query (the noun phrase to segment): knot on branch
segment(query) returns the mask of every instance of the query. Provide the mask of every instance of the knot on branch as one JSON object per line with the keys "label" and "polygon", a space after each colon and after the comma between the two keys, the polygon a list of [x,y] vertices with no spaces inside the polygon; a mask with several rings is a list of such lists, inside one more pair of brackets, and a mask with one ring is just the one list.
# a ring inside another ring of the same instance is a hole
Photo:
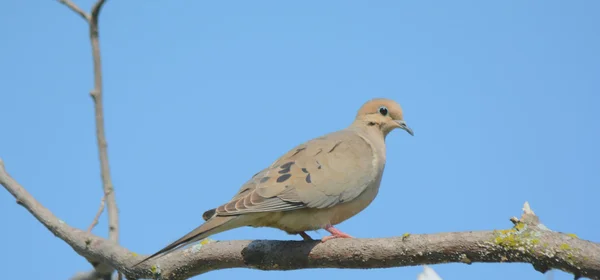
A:
{"label": "knot on branch", "polygon": [[535,215],[528,202],[526,202],[525,201],[523,209],[522,207],[523,213],[520,219],[515,217],[510,218],[510,221],[516,226],[514,227],[528,225],[526,226],[540,227],[541,225],[541,229],[543,229],[547,230],[547,228],[540,223],[540,221],[539,217]]}

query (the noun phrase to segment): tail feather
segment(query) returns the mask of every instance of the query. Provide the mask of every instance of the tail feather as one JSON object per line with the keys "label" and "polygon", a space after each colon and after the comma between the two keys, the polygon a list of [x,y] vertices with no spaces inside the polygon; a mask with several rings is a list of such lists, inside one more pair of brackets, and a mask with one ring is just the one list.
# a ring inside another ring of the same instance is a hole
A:
{"label": "tail feather", "polygon": [[211,235],[230,229],[237,227],[232,225],[228,226],[227,227],[227,223],[236,218],[235,216],[230,216],[226,217],[215,217],[210,219],[200,226],[190,232],[184,236],[148,257],[137,263],[133,267],[147,261],[160,255],[165,255],[172,251],[191,243],[205,238]]}

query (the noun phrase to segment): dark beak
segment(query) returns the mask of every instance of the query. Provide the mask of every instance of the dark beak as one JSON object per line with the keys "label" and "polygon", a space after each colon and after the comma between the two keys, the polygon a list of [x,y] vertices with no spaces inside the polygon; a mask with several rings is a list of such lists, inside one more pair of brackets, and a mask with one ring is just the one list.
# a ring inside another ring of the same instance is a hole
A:
{"label": "dark beak", "polygon": [[400,129],[402,129],[409,133],[412,136],[414,136],[413,130],[409,127],[407,125],[405,121],[403,120],[395,120],[397,123]]}

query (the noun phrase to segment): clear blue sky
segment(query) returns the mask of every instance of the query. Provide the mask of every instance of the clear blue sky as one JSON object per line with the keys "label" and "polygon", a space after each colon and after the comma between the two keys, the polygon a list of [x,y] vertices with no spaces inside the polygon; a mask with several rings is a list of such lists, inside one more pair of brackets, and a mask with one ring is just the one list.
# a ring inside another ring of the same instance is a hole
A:
{"label": "clear blue sky", "polygon": [[[414,233],[499,229],[510,227],[509,217],[519,215],[525,200],[551,229],[575,233],[585,239],[600,242],[600,203],[600,111],[600,40],[599,1],[437,1],[304,1],[297,3],[274,1],[108,1],[101,17],[101,41],[104,66],[106,122],[111,164],[121,218],[121,244],[139,253],[152,253],[202,223],[201,212],[228,200],[244,181],[298,143],[347,126],[362,103],[374,97],[390,97],[403,105],[406,120],[415,131],[414,137],[397,130],[388,137],[388,160],[380,194],[368,209],[338,227],[357,237],[386,237]],[[0,153],[8,169],[39,201],[72,226],[86,228],[92,220],[102,196],[94,130],[92,103],[88,93],[92,86],[92,63],[86,25],[79,17],[55,1],[29,1],[7,0],[0,2],[0,118],[1,122]],[[79,271],[89,270],[90,265],[42,226],[6,192],[0,190],[1,252],[4,279],[65,279]],[[263,279],[331,279],[333,275],[349,279],[415,279],[422,267],[370,270],[345,270],[331,269],[274,272],[240,269],[210,272],[209,279],[230,279],[235,276],[256,277]],[[445,279],[502,279],[547,279],[527,264],[449,264],[432,266]],[[213,239],[299,239],[276,230],[244,228],[216,235]],[[106,215],[94,232],[106,236]],[[569,275],[557,271],[554,279],[572,279]],[[87,11],[92,0],[76,1]],[[326,235],[325,230],[313,234],[313,238]]]}

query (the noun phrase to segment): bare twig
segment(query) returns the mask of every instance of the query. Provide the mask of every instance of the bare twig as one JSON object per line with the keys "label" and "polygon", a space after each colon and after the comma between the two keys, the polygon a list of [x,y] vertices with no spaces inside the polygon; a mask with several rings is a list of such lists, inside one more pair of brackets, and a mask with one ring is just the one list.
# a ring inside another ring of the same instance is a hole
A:
{"label": "bare twig", "polygon": [[91,13],[91,19],[95,22],[93,23],[97,25],[99,14],[105,2],[105,0],[98,0],[94,5],[92,8]]}
{"label": "bare twig", "polygon": [[[93,6],[89,14],[86,13],[75,4],[69,0],[57,0],[61,3],[65,5],[85,19],[88,24],[93,59],[94,87],[90,94],[94,102],[94,106],[98,152],[100,162],[102,183],[104,196],[101,209],[98,214],[102,213],[105,201],[108,214],[109,234],[109,239],[117,244],[119,239],[119,226],[118,207],[117,207],[113,184],[111,179],[106,140],[103,110],[103,92],[102,71],[99,38],[98,19],[105,0],[98,0]],[[99,215],[94,218],[94,222],[90,227],[90,231],[97,223]]]}
{"label": "bare twig", "polygon": [[72,227],[61,221],[38,202],[6,172],[0,159],[0,182],[28,211],[54,234],[66,242],[78,253],[92,262],[106,262],[130,279],[148,278],[173,279],[185,279],[214,270],[230,268],[250,268],[262,270],[289,270],[309,268],[382,268],[444,263],[503,262],[531,263],[536,270],[544,273],[550,269],[559,269],[573,274],[577,277],[600,279],[600,244],[580,239],[572,235],[552,231],[528,218],[526,212],[514,227],[506,230],[428,234],[416,234],[400,237],[376,239],[339,239],[324,243],[317,241],[229,241],[215,242],[178,251],[157,260],[132,268],[130,267],[143,258],[111,241]]}
{"label": "bare twig", "polygon": [[105,0],[100,0],[92,7],[91,18],[89,23],[90,33],[90,39],[92,48],[94,79],[94,88],[90,93],[94,103],[97,143],[101,169],[101,176],[103,185],[103,189],[106,196],[106,203],[109,220],[109,239],[118,243],[119,233],[119,225],[118,210],[111,178],[108,157],[106,136],[105,136],[103,108],[103,90],[102,75],[101,58],[99,42],[98,23],[98,17]]}
{"label": "bare twig", "polygon": [[65,5],[73,11],[79,15],[85,20],[89,23],[91,17],[81,9],[75,4],[69,0],[57,0],[61,3]]}
{"label": "bare twig", "polygon": [[92,229],[98,224],[100,216],[104,210],[105,206],[105,203],[106,195],[103,195],[102,199],[101,200],[100,206],[94,218],[94,219],[90,225],[87,230],[88,233],[91,233]]}

